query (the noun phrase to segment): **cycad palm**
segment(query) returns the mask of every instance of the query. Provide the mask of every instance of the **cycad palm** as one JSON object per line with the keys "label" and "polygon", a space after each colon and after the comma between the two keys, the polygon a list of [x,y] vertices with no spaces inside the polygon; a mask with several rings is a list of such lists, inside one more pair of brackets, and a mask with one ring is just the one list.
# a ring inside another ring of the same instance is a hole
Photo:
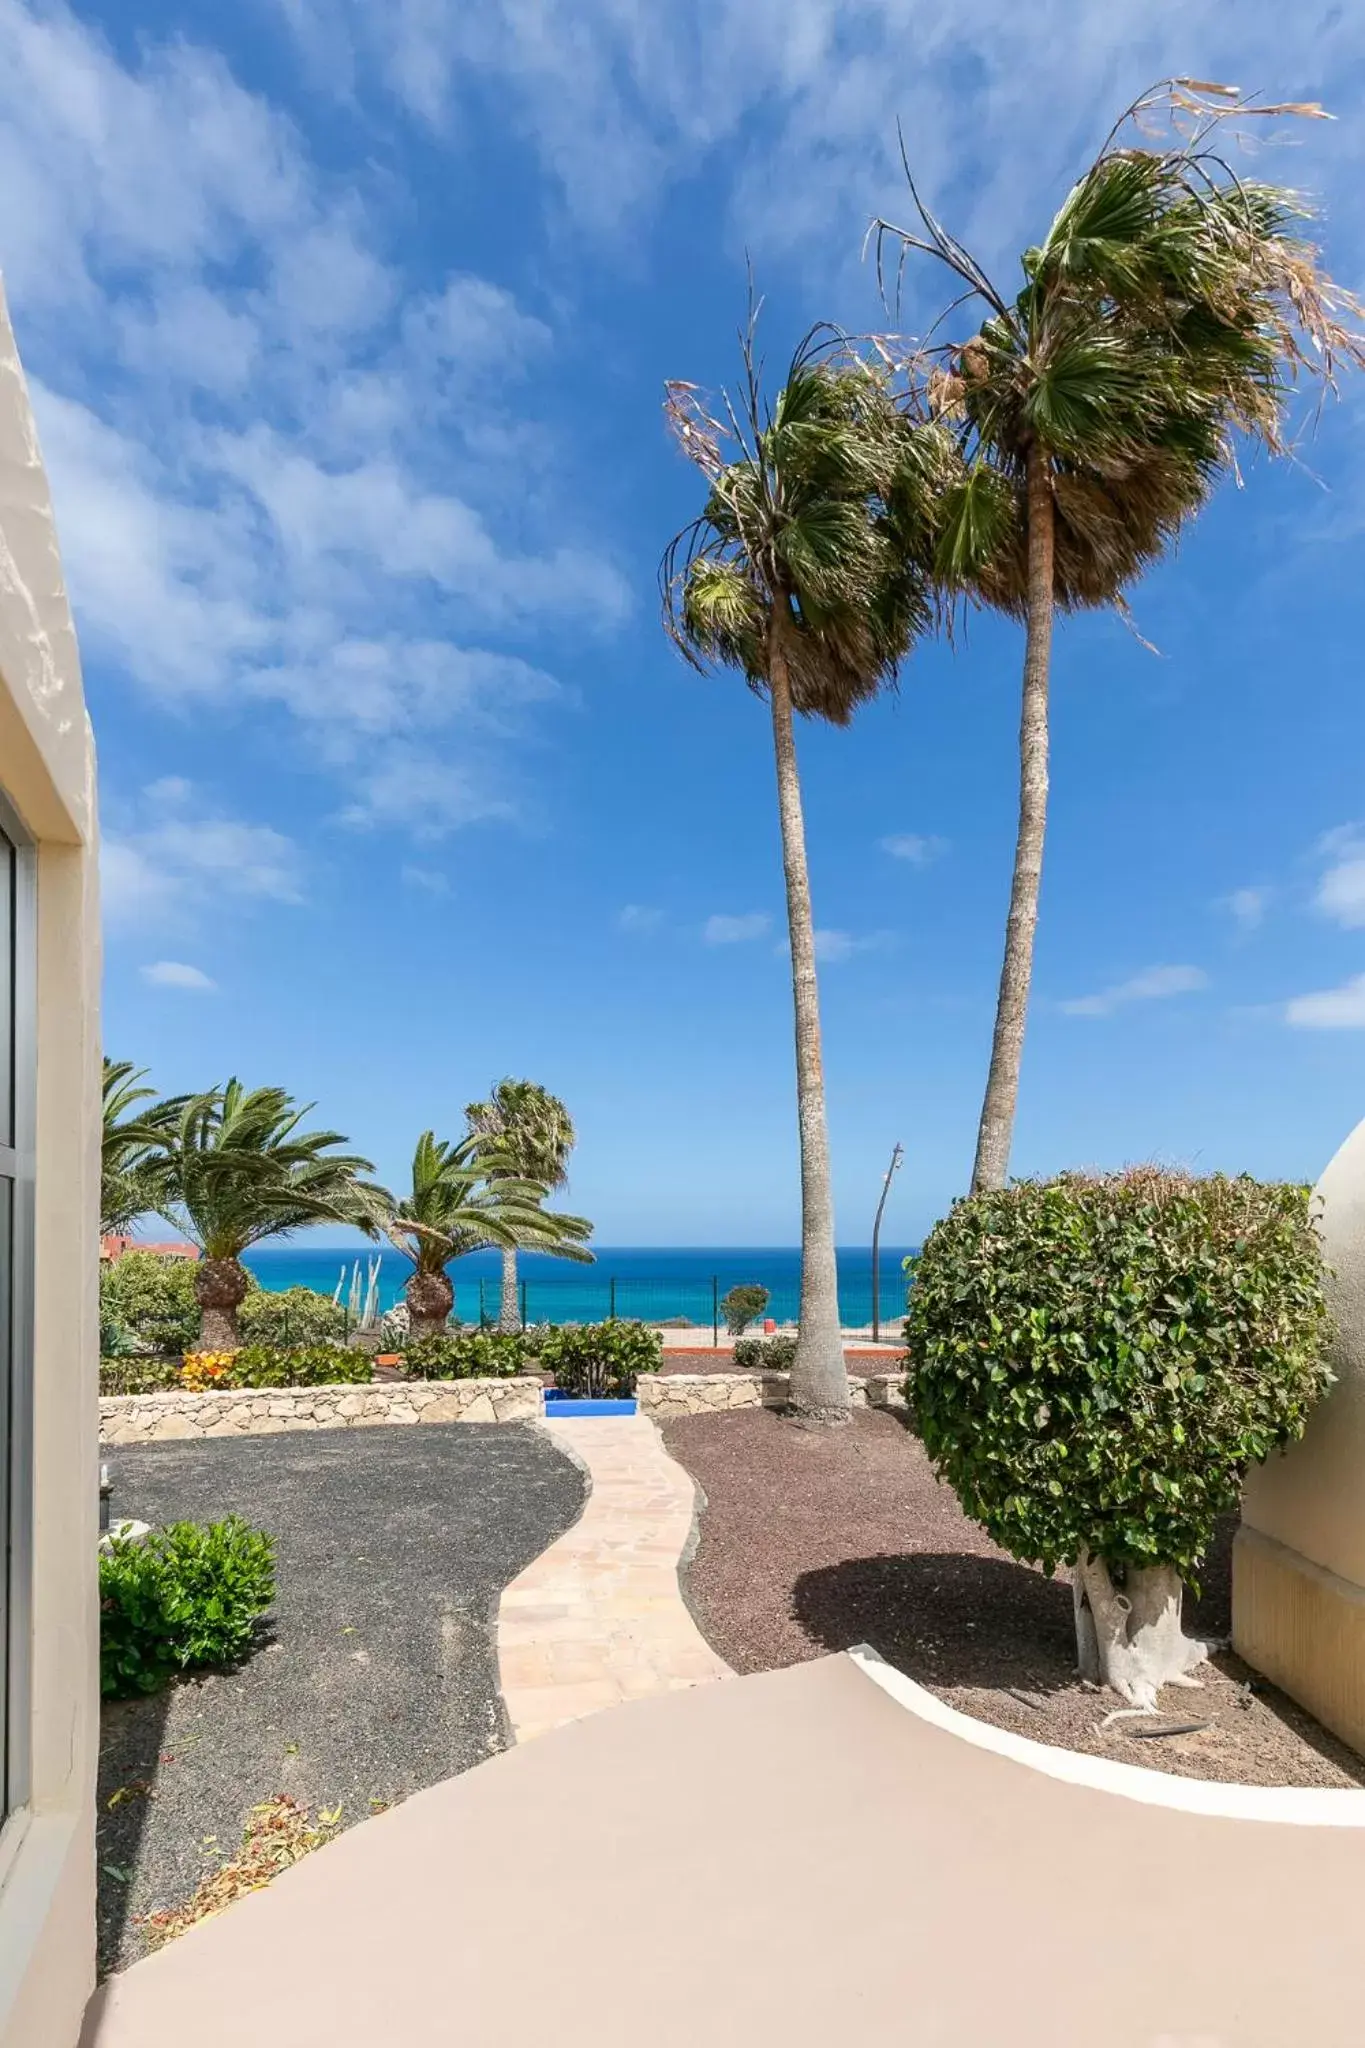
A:
{"label": "cycad palm", "polygon": [[[1003,968],[972,1186],[1002,1186],[1008,1171],[1030,985],[1048,794],[1048,693],[1054,612],[1123,604],[1125,591],[1170,545],[1235,463],[1238,436],[1282,454],[1287,398],[1298,371],[1330,383],[1337,362],[1362,362],[1357,303],[1322,271],[1316,250],[1297,235],[1309,211],[1293,193],[1237,179],[1211,145],[1228,117],[1318,114],[1316,107],[1255,107],[1230,89],[1175,80],[1156,88],[1128,111],[1054,219],[1042,244],[1023,255],[1024,286],[1010,303],[915,196],[922,233],[879,224],[879,231],[944,262],[987,313],[974,337],[939,350],[926,386],[931,406],[954,427],[968,472],[946,504],[938,567],[947,584],[1025,621],[1019,821]],[[1162,116],[1173,124],[1168,148],[1133,147],[1134,125]]]}
{"label": "cycad palm", "polygon": [[[568,1158],[576,1142],[576,1131],[565,1103],[536,1082],[506,1079],[496,1083],[486,1101],[468,1104],[464,1113],[470,1131],[490,1139],[512,1161],[515,1174],[550,1191],[566,1186]],[[513,1331],[519,1326],[518,1245],[514,1243],[503,1245],[499,1328]],[[543,1249],[543,1230],[530,1248]]]}
{"label": "cycad palm", "polygon": [[890,685],[912,640],[934,617],[925,567],[932,550],[933,470],[956,457],[951,438],[938,429],[907,430],[882,366],[808,342],[798,353],[771,407],[761,397],[751,324],[745,347],[745,396],[724,427],[706,412],[691,385],[671,385],[666,411],[681,446],[707,479],[704,512],[672,543],[661,568],[666,626],[693,666],[733,668],[769,704],[777,780],[793,988],[802,1198],[802,1271],[799,1336],[791,1384],[792,1407],[812,1420],[843,1421],[850,1409],[842,1351],[814,936],[793,713],[847,725],[856,709]]}
{"label": "cycad palm", "polygon": [[147,1070],[135,1068],[132,1062],[107,1059],[103,1060],[103,1120],[101,1173],[100,1228],[102,1235],[125,1233],[141,1215],[159,1210],[168,1196],[160,1139],[181,1108],[180,1100],[157,1101],[155,1090],[144,1085]]}
{"label": "cycad palm", "polygon": [[518,1175],[513,1158],[480,1133],[471,1133],[458,1142],[438,1141],[430,1130],[419,1137],[413,1158],[411,1192],[400,1199],[385,1195],[384,1232],[415,1268],[405,1288],[410,1334],[416,1338],[443,1330],[453,1307],[454,1290],[446,1269],[451,1261],[478,1249],[531,1244],[563,1257],[590,1262],[592,1255],[582,1247],[592,1228],[583,1218],[544,1211],[545,1184]]}
{"label": "cycad palm", "polygon": [[355,1224],[373,1236],[379,1192],[358,1178],[372,1170],[368,1160],[333,1149],[347,1142],[337,1133],[299,1129],[312,1105],[297,1106],[283,1089],[267,1087],[249,1092],[234,1078],[223,1087],[184,1099],[176,1119],[160,1136],[168,1193],[160,1209],[201,1247],[203,1255],[196,1268],[195,1289],[201,1312],[201,1345],[207,1349],[233,1349],[239,1342],[236,1312],[251,1283],[240,1261],[243,1252],[267,1237],[285,1235],[321,1220]]}

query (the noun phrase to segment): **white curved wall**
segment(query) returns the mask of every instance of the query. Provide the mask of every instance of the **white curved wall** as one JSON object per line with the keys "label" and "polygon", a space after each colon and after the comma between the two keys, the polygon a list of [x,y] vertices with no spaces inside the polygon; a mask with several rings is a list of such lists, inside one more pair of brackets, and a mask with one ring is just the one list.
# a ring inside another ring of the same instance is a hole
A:
{"label": "white curved wall", "polygon": [[1302,1441],[1249,1476],[1244,1495],[1243,1522],[1234,1553],[1234,1643],[1238,1651],[1355,1747],[1365,1752],[1365,1120],[1346,1140],[1323,1173],[1316,1192],[1336,1332],[1330,1356],[1338,1381],[1313,1413]]}

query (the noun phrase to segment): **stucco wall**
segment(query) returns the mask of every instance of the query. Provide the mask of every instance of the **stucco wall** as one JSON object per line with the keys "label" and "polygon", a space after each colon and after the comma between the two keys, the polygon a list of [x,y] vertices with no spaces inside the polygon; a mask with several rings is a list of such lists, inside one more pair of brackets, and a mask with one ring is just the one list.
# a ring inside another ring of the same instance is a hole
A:
{"label": "stucco wall", "polygon": [[1357,1748],[1365,1752],[1365,1126],[1362,1121],[1335,1155],[1317,1186],[1318,1207],[1336,1333],[1330,1358],[1338,1381],[1312,1415],[1302,1441],[1249,1476],[1243,1503],[1243,1524],[1234,1551],[1234,1642],[1240,1653]]}
{"label": "stucco wall", "polygon": [[36,1121],[35,1322],[28,1801],[0,1834],[0,2048],[67,2048],[76,2041],[94,1967],[94,1788],[98,1733],[97,1490],[99,1031],[99,956],[94,759],[46,479],[7,311],[0,295],[0,786],[37,846],[38,1056]]}

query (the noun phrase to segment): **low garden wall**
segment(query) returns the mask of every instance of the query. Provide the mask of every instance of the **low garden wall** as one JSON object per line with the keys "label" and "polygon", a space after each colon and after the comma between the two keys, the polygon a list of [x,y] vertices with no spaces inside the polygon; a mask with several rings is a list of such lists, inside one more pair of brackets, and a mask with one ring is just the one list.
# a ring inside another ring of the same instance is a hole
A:
{"label": "low garden wall", "polygon": [[106,1396],[99,1399],[101,1440],[110,1444],[270,1434],[296,1430],[327,1429],[424,1422],[519,1422],[539,1420],[543,1413],[542,1386],[538,1376],[512,1378],[398,1382],[378,1385],[343,1384],[263,1390],[238,1390]]}
{"label": "low garden wall", "polygon": [[[661,1420],[684,1414],[721,1412],[752,1407],[782,1408],[789,1399],[790,1375],[785,1373],[729,1372],[698,1374],[670,1372],[640,1377],[636,1390],[639,1411]],[[849,1377],[852,1405],[904,1409],[904,1371]]]}

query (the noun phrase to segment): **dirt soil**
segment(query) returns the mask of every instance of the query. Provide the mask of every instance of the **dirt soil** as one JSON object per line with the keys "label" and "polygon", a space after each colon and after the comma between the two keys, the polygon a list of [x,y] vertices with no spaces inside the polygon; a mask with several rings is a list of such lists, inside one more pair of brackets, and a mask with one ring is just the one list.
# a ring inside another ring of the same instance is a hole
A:
{"label": "dirt soil", "polygon": [[[767,1410],[681,1417],[663,1425],[668,1449],[697,1479],[706,1496],[699,1547],[688,1574],[687,1594],[699,1624],[718,1652],[739,1671],[767,1670],[867,1642],[890,1662],[966,1713],[1039,1741],[1191,1777],[1259,1785],[1349,1787],[1365,1785],[1365,1762],[1227,1650],[1216,1652],[1200,1690],[1165,1689],[1159,1720],[1099,1725],[1121,1700],[1080,1683],[1075,1674],[1071,1589],[1065,1571],[1050,1579],[997,1550],[935,1477],[924,1452],[898,1419],[884,1411],[856,1411],[852,1425],[835,1432],[808,1431]],[[1206,1638],[1226,1637],[1230,1627],[1230,1527],[1206,1564],[1201,1598],[1187,1604],[1187,1628]],[[1193,1732],[1165,1736],[1140,1733],[1191,1721],[1209,1724]]]}

